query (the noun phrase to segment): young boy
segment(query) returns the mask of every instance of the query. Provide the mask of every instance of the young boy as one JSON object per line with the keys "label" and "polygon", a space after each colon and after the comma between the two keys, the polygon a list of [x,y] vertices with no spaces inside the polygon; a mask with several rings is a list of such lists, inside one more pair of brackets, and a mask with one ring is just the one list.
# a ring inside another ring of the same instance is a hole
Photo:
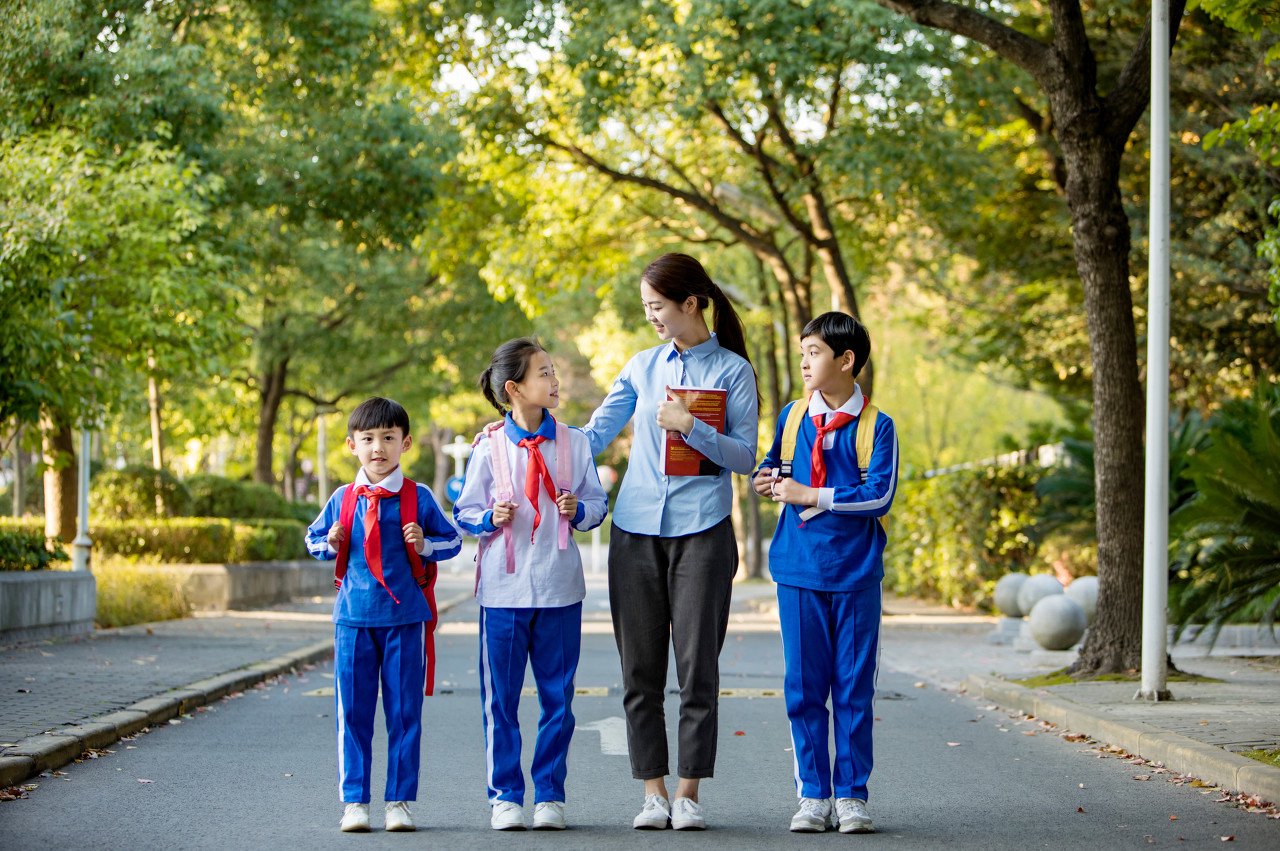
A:
{"label": "young boy", "polygon": [[[406,410],[394,401],[375,396],[360,404],[349,417],[347,445],[362,465],[354,483],[337,489],[306,533],[308,551],[319,560],[336,560],[335,645],[334,659],[340,793],[345,809],[340,825],[342,832],[370,831],[369,812],[373,727],[380,682],[388,736],[385,823],[387,831],[416,830],[406,804],[417,796],[424,683],[430,689],[427,635],[433,615],[432,591],[434,562],[451,558],[460,551],[460,534],[442,512],[429,488],[406,481],[399,460],[412,442]],[[402,516],[402,505],[415,502],[417,516]]]}
{"label": "young boy", "polygon": [[[854,317],[831,311],[809,321],[801,335],[801,368],[807,399],[791,403],[781,412],[773,444],[752,481],[756,492],[784,505],[769,551],[769,566],[777,587],[785,664],[784,693],[791,727],[799,809],[789,826],[795,832],[823,832],[831,824],[845,834],[874,831],[866,806],[868,780],[872,766],[873,696],[876,678],[885,532],[879,518],[888,512],[896,489],[898,450],[893,422],[868,404],[855,380],[870,354],[869,334]],[[828,750],[828,699],[830,695],[835,744],[834,771]],[[798,431],[788,440],[786,426],[794,406],[805,406],[797,417]]]}

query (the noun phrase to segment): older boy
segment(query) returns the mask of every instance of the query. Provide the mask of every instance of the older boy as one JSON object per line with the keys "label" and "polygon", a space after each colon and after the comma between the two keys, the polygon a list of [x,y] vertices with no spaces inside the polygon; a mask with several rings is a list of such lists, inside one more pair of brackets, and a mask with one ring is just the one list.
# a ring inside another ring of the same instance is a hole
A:
{"label": "older boy", "polygon": [[340,792],[345,807],[340,829],[349,832],[368,832],[373,725],[380,683],[389,748],[385,796],[385,828],[390,831],[413,831],[415,827],[406,804],[417,796],[424,683],[430,689],[428,630],[434,609],[432,593],[434,562],[457,555],[462,541],[457,530],[442,512],[429,488],[406,480],[400,468],[401,455],[411,446],[410,422],[405,409],[393,400],[374,397],[358,405],[349,418],[347,445],[362,465],[354,483],[337,489],[306,533],[308,550],[318,559],[336,559],[335,644],[334,658]]}
{"label": "older boy", "polygon": [[[769,553],[769,566],[777,587],[785,663],[784,696],[791,727],[799,808],[789,827],[795,832],[823,832],[831,824],[846,834],[873,831],[867,807],[867,784],[872,766],[872,732],[885,534],[880,518],[888,511],[896,489],[898,450],[893,422],[869,404],[855,380],[870,354],[870,339],[864,327],[850,315],[830,311],[810,321],[801,332],[801,370],[808,399],[790,403],[781,413],[773,443],[752,482],[757,493],[783,504]],[[834,771],[828,750],[828,696],[835,738]]]}

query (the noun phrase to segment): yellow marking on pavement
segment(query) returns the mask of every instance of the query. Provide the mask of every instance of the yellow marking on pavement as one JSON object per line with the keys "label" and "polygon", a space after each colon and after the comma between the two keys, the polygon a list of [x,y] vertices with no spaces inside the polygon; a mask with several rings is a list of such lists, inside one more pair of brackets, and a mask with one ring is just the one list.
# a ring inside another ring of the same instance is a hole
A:
{"label": "yellow marking on pavement", "polygon": [[335,687],[322,687],[304,692],[302,696],[321,697],[330,697],[335,695]]}
{"label": "yellow marking on pavement", "polygon": [[719,692],[719,697],[738,698],[778,698],[783,697],[783,692],[781,689],[737,688],[722,688]]}

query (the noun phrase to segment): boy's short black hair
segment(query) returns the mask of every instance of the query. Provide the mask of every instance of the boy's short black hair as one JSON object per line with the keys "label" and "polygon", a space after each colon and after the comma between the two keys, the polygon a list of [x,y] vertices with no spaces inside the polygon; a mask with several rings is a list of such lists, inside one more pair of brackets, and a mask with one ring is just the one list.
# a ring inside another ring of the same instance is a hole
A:
{"label": "boy's short black hair", "polygon": [[406,410],[398,403],[393,400],[380,397],[371,397],[360,404],[351,414],[348,421],[348,438],[358,431],[370,431],[375,429],[400,427],[405,437],[410,434],[410,421]]}
{"label": "boy's short black hair", "polygon": [[854,356],[853,374],[854,378],[859,374],[869,358],[871,346],[869,334],[864,326],[854,317],[842,312],[830,311],[813,318],[805,326],[800,335],[802,340],[808,337],[817,337],[830,347],[836,357],[840,357],[845,351],[852,351]]}

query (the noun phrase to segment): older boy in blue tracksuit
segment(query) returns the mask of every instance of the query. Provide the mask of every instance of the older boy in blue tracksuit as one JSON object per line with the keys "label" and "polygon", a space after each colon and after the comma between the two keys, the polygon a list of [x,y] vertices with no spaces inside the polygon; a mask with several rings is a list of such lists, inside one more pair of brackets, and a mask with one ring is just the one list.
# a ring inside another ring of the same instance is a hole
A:
{"label": "older boy in blue tracksuit", "polygon": [[[409,831],[416,829],[406,805],[417,797],[423,696],[427,678],[428,624],[432,619],[425,564],[454,557],[460,550],[460,534],[442,512],[429,488],[417,483],[409,494],[400,465],[401,454],[411,446],[410,423],[405,409],[392,400],[373,397],[357,407],[349,419],[347,445],[363,465],[354,483],[337,489],[306,533],[308,551],[319,560],[338,559],[338,591],[333,616],[335,627],[335,676],[340,794],[345,807],[340,829],[360,832],[369,830],[370,775],[374,718],[380,684],[388,736],[385,822],[386,830]],[[417,502],[416,517],[402,517],[401,501],[412,497]],[[355,494],[351,515],[342,523],[343,502],[352,488]],[[410,548],[418,557],[413,565]]]}
{"label": "older boy in blue tracksuit", "polygon": [[[846,314],[830,311],[808,322],[801,335],[801,370],[808,398],[789,404],[780,415],[774,441],[752,482],[756,492],[784,505],[769,551],[769,566],[777,587],[785,664],[784,690],[792,735],[799,810],[790,822],[792,832],[822,832],[833,822],[845,833],[872,832],[872,821],[866,809],[868,779],[872,768],[873,698],[877,665],[885,532],[880,519],[888,512],[896,489],[898,449],[893,421],[869,406],[855,379],[871,353],[869,335],[859,322]],[[808,407],[796,433],[790,477],[778,476],[784,460],[784,427],[795,405]],[[864,416],[872,423],[870,458],[857,458],[859,423]],[[828,696],[835,740],[834,771],[828,749]]]}

